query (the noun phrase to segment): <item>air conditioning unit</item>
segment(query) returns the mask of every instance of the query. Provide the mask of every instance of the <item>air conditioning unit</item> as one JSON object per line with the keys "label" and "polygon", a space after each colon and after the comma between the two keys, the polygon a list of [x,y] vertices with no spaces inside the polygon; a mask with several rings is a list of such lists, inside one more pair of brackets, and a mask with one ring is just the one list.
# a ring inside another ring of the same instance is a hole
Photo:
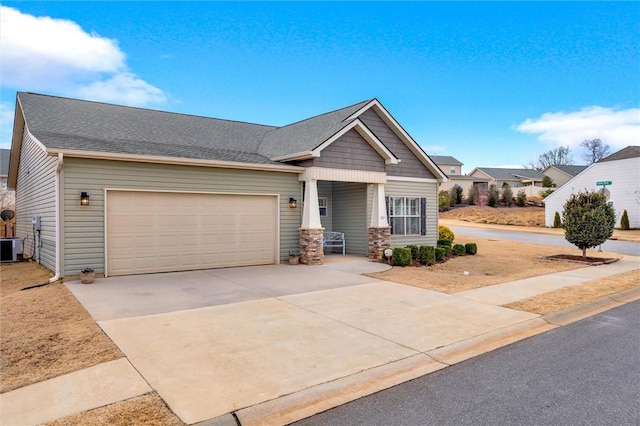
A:
{"label": "air conditioning unit", "polygon": [[16,262],[22,257],[23,253],[23,240],[19,238],[0,238],[0,262]]}

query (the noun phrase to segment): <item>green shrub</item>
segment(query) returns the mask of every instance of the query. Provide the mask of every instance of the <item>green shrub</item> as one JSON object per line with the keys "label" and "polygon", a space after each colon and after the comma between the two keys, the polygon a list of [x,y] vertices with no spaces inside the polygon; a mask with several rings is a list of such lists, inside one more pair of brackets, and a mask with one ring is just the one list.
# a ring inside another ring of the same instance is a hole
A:
{"label": "green shrub", "polygon": [[462,200],[462,197],[463,189],[460,185],[456,184],[449,190],[449,198],[450,206],[453,206],[452,207],[457,204],[461,204]]}
{"label": "green shrub", "polygon": [[553,181],[550,177],[545,175],[544,177],[543,175],[542,186],[542,187],[547,188],[551,188],[556,186],[553,182]]}
{"label": "green shrub", "polygon": [[620,225],[620,229],[623,230],[629,230],[630,228],[630,224],[628,215],[627,210],[624,210],[621,218]]}
{"label": "green shrub", "polygon": [[500,195],[499,191],[496,185],[494,184],[489,185],[487,202],[490,207],[496,207],[499,205]]}
{"label": "green shrub", "polygon": [[443,246],[438,246],[438,248],[443,249],[445,252],[445,257],[449,257],[451,253],[452,247],[451,249],[451,245],[441,245]]}
{"label": "green shrub", "polygon": [[452,250],[453,254],[457,256],[462,256],[466,254],[466,249],[464,245],[460,244],[455,244],[454,246],[453,244]]}
{"label": "green shrub", "polygon": [[419,260],[419,247],[416,245],[408,245],[405,247],[411,250],[411,256],[413,261]]}
{"label": "green shrub", "polygon": [[435,261],[438,263],[443,262],[446,258],[446,253],[445,249],[441,247],[437,247],[436,249],[435,247]]}
{"label": "green shrub", "polygon": [[472,185],[468,192],[467,199],[469,205],[476,205],[478,201],[479,193],[479,191],[477,185]]}
{"label": "green shrub", "polygon": [[446,247],[444,246],[451,248],[453,241],[452,239],[438,239],[437,242],[437,246],[442,247]]}
{"label": "green shrub", "polygon": [[513,193],[511,187],[508,185],[504,185],[502,189],[502,191],[501,198],[506,207],[510,207],[513,203]]}
{"label": "green shrub", "polygon": [[438,230],[438,238],[441,239],[445,239],[453,241],[455,238],[455,236],[453,232],[450,228],[444,225],[439,225]]}
{"label": "green shrub", "polygon": [[396,247],[398,248],[393,248],[393,252],[392,261],[394,266],[407,266],[411,265],[412,261],[411,254],[411,250],[408,248]]}
{"label": "green shrub", "polygon": [[526,205],[527,200],[527,196],[525,191],[523,190],[519,190],[516,196],[516,205],[523,207]]}
{"label": "green shrub", "polygon": [[432,265],[434,264],[436,260],[435,255],[435,247],[431,246],[429,246],[423,245],[425,246],[420,246],[419,251],[420,249],[420,262],[425,265]]}
{"label": "green shrub", "polygon": [[475,243],[469,243],[465,244],[465,250],[466,254],[473,255],[477,254],[477,244]]}
{"label": "green shrub", "polygon": [[545,198],[554,192],[554,190],[549,188],[550,189],[546,189],[539,192],[539,196],[543,199]]}
{"label": "green shrub", "polygon": [[553,228],[562,228],[562,223],[561,218],[559,212],[556,212],[554,218]]}
{"label": "green shrub", "polygon": [[562,217],[563,221],[563,228],[565,232],[565,239],[582,250],[582,256],[586,258],[586,250],[604,243],[613,233],[616,220],[615,210],[612,204],[608,202],[605,196],[599,192],[579,192],[576,194],[572,194],[565,203]]}
{"label": "green shrub", "polygon": [[449,208],[450,201],[449,199],[449,195],[448,191],[442,190],[438,192],[438,200],[439,210],[442,211],[447,211]]}

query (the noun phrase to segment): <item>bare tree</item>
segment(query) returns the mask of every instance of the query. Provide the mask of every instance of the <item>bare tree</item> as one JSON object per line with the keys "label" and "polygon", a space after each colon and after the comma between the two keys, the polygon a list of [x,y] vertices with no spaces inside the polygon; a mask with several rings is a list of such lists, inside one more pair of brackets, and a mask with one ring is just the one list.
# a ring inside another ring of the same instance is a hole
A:
{"label": "bare tree", "polygon": [[539,170],[543,170],[549,166],[554,165],[568,165],[572,164],[573,160],[573,156],[570,151],[568,146],[566,147],[559,147],[551,150],[540,155],[537,162],[530,161],[528,166],[535,169]]}
{"label": "bare tree", "polygon": [[588,151],[583,155],[584,160],[591,164],[598,161],[603,158],[610,154],[610,149],[609,145],[605,144],[599,139],[594,139],[590,140],[585,140],[579,145],[584,148]]}

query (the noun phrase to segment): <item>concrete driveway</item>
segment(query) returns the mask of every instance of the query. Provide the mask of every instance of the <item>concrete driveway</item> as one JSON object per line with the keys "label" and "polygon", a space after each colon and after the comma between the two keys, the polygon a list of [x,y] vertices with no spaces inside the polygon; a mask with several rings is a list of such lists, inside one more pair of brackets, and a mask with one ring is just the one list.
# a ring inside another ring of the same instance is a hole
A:
{"label": "concrete driveway", "polygon": [[358,273],[384,268],[382,264],[363,261],[332,263],[315,267],[282,265],[99,279],[94,285],[66,284],[125,354],[135,368],[187,425],[209,420],[208,424],[236,424],[233,412],[243,425],[284,423],[283,419],[295,420],[353,399],[445,367],[447,363],[436,361],[429,353],[447,345],[535,319],[536,315],[502,308],[477,301],[369,278]]}

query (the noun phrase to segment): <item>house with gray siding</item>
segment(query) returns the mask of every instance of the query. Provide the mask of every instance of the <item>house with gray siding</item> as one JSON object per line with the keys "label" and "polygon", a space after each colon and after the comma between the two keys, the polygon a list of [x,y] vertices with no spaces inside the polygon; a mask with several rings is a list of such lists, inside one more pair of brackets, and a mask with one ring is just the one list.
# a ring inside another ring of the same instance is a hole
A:
{"label": "house with gray siding", "polygon": [[555,187],[560,187],[587,168],[587,166],[577,165],[550,165],[542,171],[543,176],[546,176],[551,179]]}
{"label": "house with gray siding", "polygon": [[8,185],[16,190],[16,235],[25,239],[25,253],[56,273],[56,277],[76,275],[87,266],[106,276],[270,264],[286,260],[290,252],[300,252],[302,264],[321,264],[324,258],[323,233],[329,231],[345,233],[346,253],[379,258],[384,247],[412,244],[436,244],[438,219],[437,189],[448,178],[376,98],[284,126],[270,126],[21,92],[17,94]]}

